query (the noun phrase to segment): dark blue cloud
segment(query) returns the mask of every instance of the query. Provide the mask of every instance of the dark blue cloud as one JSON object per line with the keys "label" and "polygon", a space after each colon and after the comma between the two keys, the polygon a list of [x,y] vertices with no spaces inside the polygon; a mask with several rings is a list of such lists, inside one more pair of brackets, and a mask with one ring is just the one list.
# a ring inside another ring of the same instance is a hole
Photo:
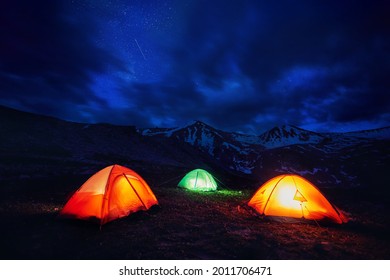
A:
{"label": "dark blue cloud", "polygon": [[0,76],[1,80],[0,99],[2,103],[27,110],[67,118],[82,118],[82,107],[91,104],[97,104],[104,106],[105,100],[98,97],[90,90],[91,74],[104,72],[109,64],[121,69],[123,62],[108,51],[100,48],[94,42],[94,35],[96,31],[91,23],[82,19],[72,20],[65,14],[64,8],[60,2],[39,0],[40,1],[2,1],[0,12],[0,36],[2,42],[0,46]]}
{"label": "dark blue cloud", "polygon": [[387,76],[390,71],[389,42],[390,21],[387,1],[276,1],[176,1],[111,1],[73,1],[59,4],[52,1],[4,1],[1,8],[0,103],[28,110],[80,121],[105,122],[143,126],[173,126],[182,125],[194,119],[199,119],[223,129],[240,131],[259,132],[274,125],[289,123],[316,130],[371,128],[390,124],[390,83]]}

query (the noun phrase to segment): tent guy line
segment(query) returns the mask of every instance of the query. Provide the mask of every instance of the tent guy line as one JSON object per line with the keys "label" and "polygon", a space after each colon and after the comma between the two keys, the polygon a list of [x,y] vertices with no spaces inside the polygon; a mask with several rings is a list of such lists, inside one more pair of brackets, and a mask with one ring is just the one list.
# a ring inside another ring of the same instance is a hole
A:
{"label": "tent guy line", "polygon": [[[98,220],[101,228],[105,223],[124,217],[138,211],[148,211],[152,206],[160,204],[149,186],[143,178],[131,169],[118,165],[111,165],[102,169],[90,177],[71,197],[60,212],[60,216],[86,220]],[[317,220],[328,220],[339,224],[346,223],[348,220],[337,207],[328,201],[318,188],[301,176],[289,174],[284,174],[270,179],[258,189],[249,201],[247,205],[255,210],[259,215],[286,217],[314,220],[319,227]],[[180,181],[177,186],[191,191],[202,192],[216,191],[218,186],[212,175],[204,169],[194,169],[186,174]]]}
{"label": "tent guy line", "polygon": [[60,212],[60,216],[85,220],[96,219],[100,222],[100,226],[113,220],[127,216],[135,212],[150,209],[153,205],[158,205],[158,201],[154,194],[146,182],[142,178],[142,177],[132,170],[123,166],[117,165],[110,165],[99,171],[89,178],[71,197]]}
{"label": "tent guy line", "polygon": [[347,222],[348,220],[340,211],[340,210],[328,201],[318,188],[304,178],[297,175],[285,174],[270,179],[259,188],[248,203],[249,206],[256,210],[259,214],[267,216],[274,216],[298,218],[302,218],[316,221],[325,219],[340,224]]}

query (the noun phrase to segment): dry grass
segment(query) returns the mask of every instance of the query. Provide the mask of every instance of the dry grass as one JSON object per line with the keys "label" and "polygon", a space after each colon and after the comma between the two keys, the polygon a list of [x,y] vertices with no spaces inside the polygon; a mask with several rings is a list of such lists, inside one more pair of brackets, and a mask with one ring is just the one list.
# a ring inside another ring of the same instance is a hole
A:
{"label": "dry grass", "polygon": [[[98,225],[89,222],[58,219],[58,212],[65,199],[64,191],[50,192],[50,185],[41,187],[41,192],[20,192],[21,188],[4,188],[7,196],[0,200],[0,217],[2,221],[2,232],[0,256],[3,259],[385,259],[389,259],[389,230],[387,220],[383,211],[373,219],[368,218],[372,213],[387,205],[366,201],[364,206],[356,197],[347,201],[343,195],[337,197],[349,213],[353,211],[352,221],[344,225],[319,225],[311,222],[296,220],[262,218],[254,215],[244,207],[239,207],[252,195],[252,190],[230,191],[221,191],[205,193],[198,193],[170,187],[153,189],[161,205],[146,212],[141,212],[107,224],[100,231]],[[368,205],[369,212],[365,210]]]}

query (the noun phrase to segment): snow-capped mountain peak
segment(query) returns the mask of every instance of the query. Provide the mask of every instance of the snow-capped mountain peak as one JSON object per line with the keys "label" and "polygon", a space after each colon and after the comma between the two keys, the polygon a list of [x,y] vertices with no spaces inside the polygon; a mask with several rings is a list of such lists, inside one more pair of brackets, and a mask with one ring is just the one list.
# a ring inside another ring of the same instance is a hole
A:
{"label": "snow-capped mountain peak", "polygon": [[142,134],[146,136],[155,136],[172,138],[190,145],[209,155],[214,159],[222,163],[230,169],[244,173],[250,174],[255,162],[259,158],[259,153],[262,149],[257,136],[248,136],[235,133],[231,133],[216,129],[205,123],[200,121],[194,121],[188,125],[180,128],[164,129],[146,129],[141,131]]}
{"label": "snow-capped mountain peak", "polygon": [[281,125],[283,126],[278,126],[271,129],[265,132],[259,136],[261,144],[267,148],[273,148],[290,145],[297,144],[306,144],[311,143],[313,144],[318,143],[324,139],[324,136],[318,133],[302,129],[298,127],[290,125]]}
{"label": "snow-capped mountain peak", "polygon": [[212,127],[204,122],[198,121],[194,121],[184,127],[164,129],[159,128],[147,129],[140,131],[144,136],[152,136],[172,138],[182,143],[188,144],[210,156],[211,160],[216,161],[220,164],[232,170],[247,174],[251,174],[259,164],[259,161],[264,155],[265,150],[269,150],[272,154],[274,150],[288,149],[307,149],[326,154],[331,154],[360,143],[365,143],[371,139],[389,139],[390,128],[385,128],[367,131],[348,133],[319,133],[307,130],[291,125],[284,125],[275,127],[258,136],[226,132]]}

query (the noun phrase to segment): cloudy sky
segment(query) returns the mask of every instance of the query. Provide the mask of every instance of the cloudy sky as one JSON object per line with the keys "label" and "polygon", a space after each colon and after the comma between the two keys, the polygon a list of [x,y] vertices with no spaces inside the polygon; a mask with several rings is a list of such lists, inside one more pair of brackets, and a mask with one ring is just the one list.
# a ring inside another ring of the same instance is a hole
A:
{"label": "cloudy sky", "polygon": [[187,124],[194,120],[200,120],[221,129],[258,134],[276,125],[291,124],[317,131],[342,131],[375,128],[390,125],[390,6],[387,1],[291,0],[269,1],[184,0],[156,1],[141,0],[113,1],[86,0],[62,1],[41,0],[35,1],[4,0],[0,5],[0,104],[30,112],[34,112],[80,122],[101,122],[142,127],[173,127]]}

